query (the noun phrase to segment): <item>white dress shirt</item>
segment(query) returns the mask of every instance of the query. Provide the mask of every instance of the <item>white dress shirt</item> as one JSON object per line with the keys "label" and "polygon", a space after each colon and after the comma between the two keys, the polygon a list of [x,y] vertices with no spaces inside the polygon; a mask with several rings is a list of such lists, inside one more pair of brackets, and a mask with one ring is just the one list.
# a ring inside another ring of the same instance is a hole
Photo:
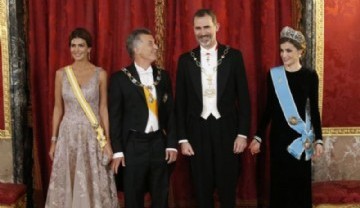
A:
{"label": "white dress shirt", "polygon": [[[146,86],[152,86],[150,90],[151,94],[152,94],[154,99],[156,100],[157,99],[156,90],[155,86],[153,85],[154,81],[153,76],[153,70],[151,66],[147,69],[146,70],[139,66],[135,63],[135,67],[139,75],[141,83]],[[157,116],[149,109],[148,110],[149,114],[147,124],[144,132],[147,133],[153,132],[158,130],[159,128],[159,124]]]}
{"label": "white dress shirt", "polygon": [[[218,120],[221,116],[218,110],[217,105],[217,65],[218,65],[217,61],[218,57],[217,50],[217,45],[216,45],[210,49],[206,49],[202,47],[200,47],[201,63],[201,79],[203,99],[203,107],[201,115],[202,118],[206,119],[211,115],[213,115]],[[208,89],[213,89],[215,93],[214,95],[210,97],[205,95],[205,91]],[[211,80],[211,82],[208,81],[209,77]]]}

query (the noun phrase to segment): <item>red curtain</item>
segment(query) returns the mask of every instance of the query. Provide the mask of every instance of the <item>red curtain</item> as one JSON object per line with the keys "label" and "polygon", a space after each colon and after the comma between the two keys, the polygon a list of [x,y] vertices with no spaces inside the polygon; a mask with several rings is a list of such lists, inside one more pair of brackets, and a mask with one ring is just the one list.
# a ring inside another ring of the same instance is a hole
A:
{"label": "red curtain", "polygon": [[[31,87],[35,149],[35,189],[43,190],[43,197],[47,189],[51,168],[51,163],[47,154],[50,144],[55,70],[71,62],[68,44],[69,33],[76,27],[86,27],[93,36],[94,42],[91,57],[93,62],[107,70],[109,75],[113,72],[130,63],[125,47],[125,39],[131,30],[137,27],[147,27],[154,31],[155,23],[155,1],[143,0],[124,0],[120,1],[106,0],[64,0],[60,1],[50,0],[32,0],[29,4],[29,60]],[[197,46],[193,35],[192,18],[195,11],[200,8],[211,8],[216,12],[220,26],[218,37],[219,42],[239,49],[243,52],[247,73],[251,97],[252,109],[252,134],[256,126],[258,114],[263,109],[266,71],[272,66],[279,64],[278,40],[280,29],[285,25],[291,25],[291,1],[276,0],[258,1],[247,1],[229,0],[225,1],[211,0],[178,0],[163,0],[167,3],[164,14],[165,22],[165,67],[175,82],[177,59],[180,54]],[[239,180],[238,193],[238,205],[245,206],[255,206],[257,199],[264,199],[268,196],[267,189],[268,174],[263,173],[268,170],[266,151],[256,159],[247,152],[242,157],[242,173]],[[180,157],[173,174],[170,198],[172,207],[191,207],[194,200],[188,169],[188,161]]]}

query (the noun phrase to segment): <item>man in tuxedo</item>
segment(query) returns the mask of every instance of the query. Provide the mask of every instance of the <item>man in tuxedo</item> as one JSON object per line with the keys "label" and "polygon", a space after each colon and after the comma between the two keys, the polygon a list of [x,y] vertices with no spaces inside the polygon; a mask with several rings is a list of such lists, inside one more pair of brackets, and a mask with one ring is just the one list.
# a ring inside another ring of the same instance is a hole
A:
{"label": "man in tuxedo", "polygon": [[216,188],[220,202],[222,208],[234,208],[235,204],[237,179],[239,167],[239,156],[247,145],[247,139],[250,123],[250,101],[245,70],[241,52],[228,46],[217,43],[216,34],[219,28],[215,14],[209,9],[199,9],[193,17],[195,37],[200,46],[180,56],[178,63],[175,103],[178,137],[182,154],[189,157],[194,185],[199,208],[214,208],[213,192]]}
{"label": "man in tuxedo", "polygon": [[120,71],[113,74],[110,81],[109,92],[109,108],[110,134],[114,155],[111,167],[116,174],[120,165],[124,166],[124,175],[123,179],[125,200],[125,206],[128,208],[144,208],[144,196],[145,192],[149,191],[152,199],[152,207],[163,208],[168,208],[169,164],[174,162],[177,157],[177,145],[173,109],[173,99],[170,79],[166,72],[152,65],[152,63],[156,60],[158,47],[155,43],[154,39],[149,30],[145,29],[137,29],[130,34],[127,40],[126,45],[128,52],[133,60],[133,63]]}

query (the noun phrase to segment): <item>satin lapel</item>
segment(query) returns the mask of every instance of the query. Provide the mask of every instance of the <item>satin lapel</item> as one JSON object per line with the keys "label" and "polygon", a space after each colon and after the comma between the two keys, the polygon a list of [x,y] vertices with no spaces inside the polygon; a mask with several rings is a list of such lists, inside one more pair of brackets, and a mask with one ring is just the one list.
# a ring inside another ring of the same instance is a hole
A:
{"label": "satin lapel", "polygon": [[[155,86],[156,92],[157,101],[158,107],[162,101],[163,93],[160,87],[161,84],[163,84],[162,81],[163,76],[162,78],[161,76],[161,80],[159,84]],[[157,76],[159,69],[157,67],[153,66],[152,65],[153,71],[153,79],[155,83],[156,81]]]}
{"label": "satin lapel", "polygon": [[[191,55],[191,66],[189,70],[189,73],[195,89],[195,91],[197,95],[200,99],[202,102],[202,93],[201,74],[201,68],[198,66],[197,66],[195,61],[193,57]],[[200,47],[198,47],[193,50],[193,51],[197,61],[201,61],[200,51]]]}
{"label": "satin lapel", "polygon": [[[222,60],[222,64],[219,65],[217,71],[217,99],[219,100],[221,97],[222,93],[223,93],[226,86],[227,81],[231,68],[228,66],[229,62],[229,54],[226,54],[224,59]],[[226,46],[222,45],[219,44],[218,51],[218,58],[219,60],[224,53],[225,48],[226,50]]]}
{"label": "satin lapel", "polygon": [[[131,74],[134,78],[140,82],[140,78],[136,70],[135,65],[129,65],[131,66],[127,67],[127,69]],[[134,83],[133,85],[136,89],[140,96],[146,104],[146,101],[144,91],[142,87],[136,86]]]}

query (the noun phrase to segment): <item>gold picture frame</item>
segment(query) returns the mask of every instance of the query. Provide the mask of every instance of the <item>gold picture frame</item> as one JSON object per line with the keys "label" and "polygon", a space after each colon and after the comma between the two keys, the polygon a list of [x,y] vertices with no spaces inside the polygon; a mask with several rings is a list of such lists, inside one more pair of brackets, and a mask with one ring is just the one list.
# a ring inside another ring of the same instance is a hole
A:
{"label": "gold picture frame", "polygon": [[[320,114],[322,115],[324,84],[324,25],[325,11],[324,12],[325,5],[324,1],[314,0],[315,12],[315,31],[316,35],[315,66],[316,70],[319,76],[319,102]],[[356,136],[360,135],[360,127],[323,127],[322,130],[324,136]]]}
{"label": "gold picture frame", "polygon": [[8,22],[9,18],[8,11],[8,4],[7,0],[0,0],[0,34],[1,62],[1,66],[0,70],[2,70],[2,85],[3,97],[0,101],[2,100],[3,106],[4,118],[0,118],[0,119],[4,119],[4,129],[0,129],[0,139],[11,139],[11,120],[10,97],[10,77],[9,44],[9,31]]}

